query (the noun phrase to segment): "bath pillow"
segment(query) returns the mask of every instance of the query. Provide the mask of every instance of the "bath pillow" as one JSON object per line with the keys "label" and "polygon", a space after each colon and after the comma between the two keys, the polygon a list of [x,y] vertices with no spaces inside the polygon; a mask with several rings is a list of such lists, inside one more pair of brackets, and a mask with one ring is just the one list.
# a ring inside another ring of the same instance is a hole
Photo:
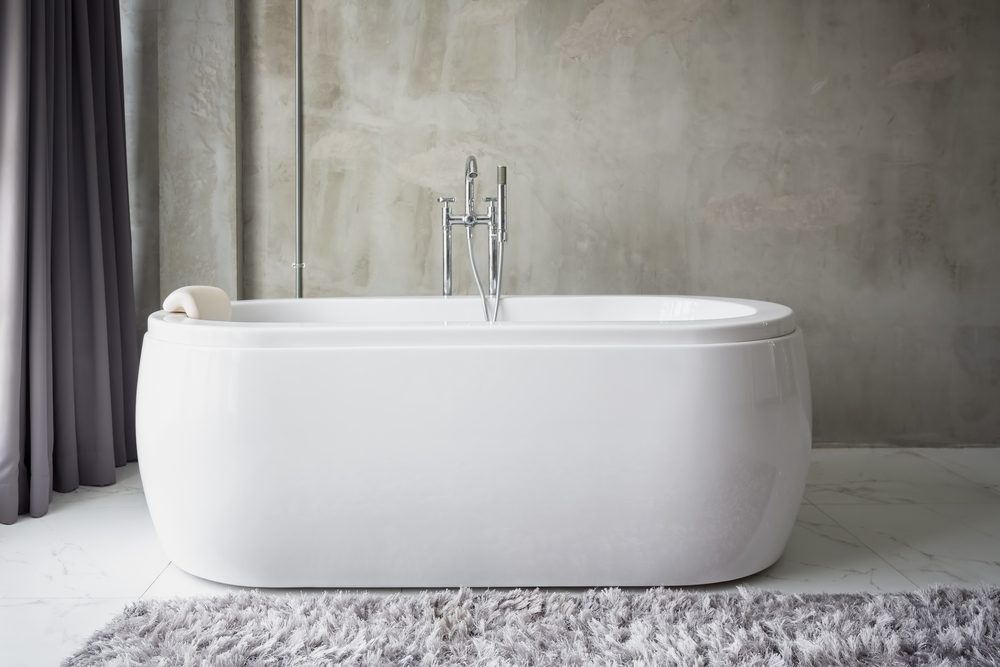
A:
{"label": "bath pillow", "polygon": [[175,290],[167,296],[163,303],[163,309],[168,312],[185,314],[188,318],[204,320],[229,321],[231,317],[231,302],[227,293],[220,288],[209,286],[187,286]]}

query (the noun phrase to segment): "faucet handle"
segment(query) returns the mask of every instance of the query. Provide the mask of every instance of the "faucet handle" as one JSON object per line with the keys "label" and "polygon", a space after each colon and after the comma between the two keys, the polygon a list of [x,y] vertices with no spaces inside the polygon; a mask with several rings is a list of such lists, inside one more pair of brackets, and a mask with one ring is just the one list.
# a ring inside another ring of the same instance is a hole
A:
{"label": "faucet handle", "polygon": [[498,200],[497,199],[496,197],[488,196],[484,198],[484,202],[489,203],[494,203]]}
{"label": "faucet handle", "polygon": [[437,200],[440,203],[453,203],[455,202],[455,198],[453,197],[438,197]]}

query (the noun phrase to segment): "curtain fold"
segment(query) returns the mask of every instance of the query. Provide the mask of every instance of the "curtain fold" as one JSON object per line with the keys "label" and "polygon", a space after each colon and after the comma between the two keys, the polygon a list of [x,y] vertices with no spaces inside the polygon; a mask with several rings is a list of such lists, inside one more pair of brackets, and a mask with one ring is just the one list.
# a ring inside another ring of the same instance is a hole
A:
{"label": "curtain fold", "polygon": [[106,485],[115,482],[115,468],[135,459],[134,404],[137,365],[125,148],[119,6],[117,0],[3,0],[0,4],[0,326],[0,523],[11,523],[23,512],[38,517],[47,511],[52,490],[67,492],[81,484]]}

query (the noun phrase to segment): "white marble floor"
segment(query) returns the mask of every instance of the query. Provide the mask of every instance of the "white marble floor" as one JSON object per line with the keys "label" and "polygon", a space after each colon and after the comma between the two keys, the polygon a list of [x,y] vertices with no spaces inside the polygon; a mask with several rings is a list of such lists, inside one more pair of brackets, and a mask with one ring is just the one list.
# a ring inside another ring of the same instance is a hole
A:
{"label": "white marble floor", "polygon": [[[806,496],[784,557],[768,570],[739,582],[708,587],[716,590],[745,585],[791,592],[902,591],[933,583],[972,585],[984,582],[1000,584],[1000,448],[914,449],[856,448],[815,450]],[[0,665],[56,665],[131,601],[139,598],[204,595],[226,592],[230,587],[198,579],[171,565],[160,547],[149,520],[137,468],[134,464],[120,470],[118,485],[102,488],[82,488],[72,494],[56,494],[49,515],[36,519],[24,517],[12,526],[0,526]]]}

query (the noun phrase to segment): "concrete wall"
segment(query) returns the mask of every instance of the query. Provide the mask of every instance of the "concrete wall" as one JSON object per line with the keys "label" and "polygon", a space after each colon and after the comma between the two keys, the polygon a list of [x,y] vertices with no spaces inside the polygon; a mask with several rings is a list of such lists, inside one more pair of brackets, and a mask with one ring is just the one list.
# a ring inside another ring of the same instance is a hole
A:
{"label": "concrete wall", "polygon": [[145,332],[147,315],[159,308],[164,297],[179,286],[198,283],[222,286],[233,294],[242,294],[241,170],[239,132],[239,30],[235,3],[204,0],[165,3],[158,0],[120,0],[130,207],[138,336]]}
{"label": "concrete wall", "polygon": [[158,134],[159,112],[157,46],[158,0],[121,0],[122,43],[130,212],[138,336],[146,330],[146,317],[162,303],[159,284],[159,169]]}
{"label": "concrete wall", "polygon": [[[504,286],[513,293],[696,293],[770,299],[793,306],[806,333],[814,386],[816,439],[824,442],[1000,442],[1000,121],[1000,4],[988,0],[955,2],[770,0],[764,2],[605,0],[562,2],[531,0],[371,3],[306,1],[306,295],[435,293],[439,283],[436,195],[459,195],[464,155],[477,153],[486,184],[497,161],[510,165],[510,240]],[[293,2],[253,0],[238,4],[240,122],[243,288],[249,298],[289,296],[293,286]],[[196,282],[198,259],[179,252],[179,282]],[[463,261],[455,273],[460,292],[471,290]],[[220,230],[231,221],[212,217]]]}
{"label": "concrete wall", "polygon": [[230,295],[241,295],[241,217],[238,86],[239,74],[237,15],[234,0],[160,1],[158,21],[159,153],[160,226],[159,285],[162,296],[183,285],[208,284],[224,288]]}

